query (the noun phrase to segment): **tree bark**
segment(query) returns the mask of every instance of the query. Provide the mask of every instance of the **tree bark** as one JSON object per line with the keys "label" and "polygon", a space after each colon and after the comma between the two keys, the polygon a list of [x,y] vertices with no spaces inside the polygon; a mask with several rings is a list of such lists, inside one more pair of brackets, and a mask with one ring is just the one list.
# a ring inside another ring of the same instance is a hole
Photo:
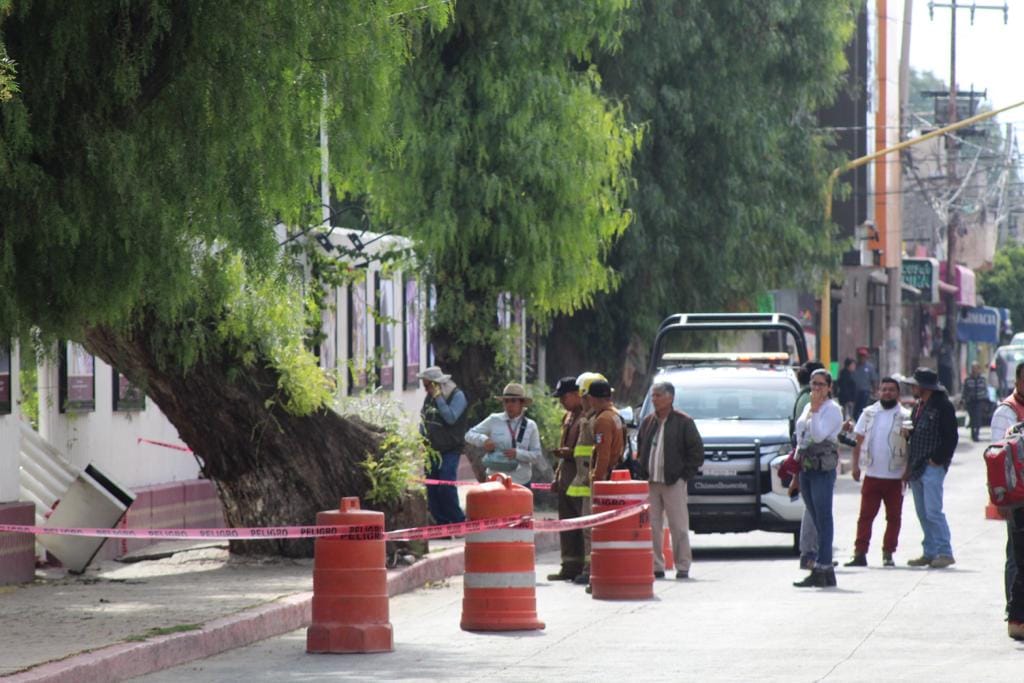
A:
{"label": "tree bark", "polygon": [[[343,496],[363,496],[370,485],[359,463],[376,450],[383,436],[382,431],[356,418],[344,418],[328,408],[307,416],[290,415],[273,399],[278,392],[276,371],[268,367],[253,367],[238,372],[239,362],[225,354],[209,353],[187,371],[164,367],[150,341],[145,323],[126,335],[106,327],[88,328],[84,342],[87,349],[139,385],[162,411],[201,461],[202,474],[216,483],[229,527],[248,527],[314,524],[317,511],[337,508]],[[282,540],[232,542],[231,551],[246,554],[278,554],[291,557],[312,556],[313,539],[286,539]],[[408,500],[385,511],[388,528],[424,522],[422,506]]]}

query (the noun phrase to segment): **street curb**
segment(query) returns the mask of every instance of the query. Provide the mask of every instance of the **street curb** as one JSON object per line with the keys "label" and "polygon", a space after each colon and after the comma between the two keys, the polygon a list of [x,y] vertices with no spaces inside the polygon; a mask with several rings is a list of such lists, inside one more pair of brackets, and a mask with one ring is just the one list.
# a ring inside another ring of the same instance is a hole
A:
{"label": "street curb", "polygon": [[[312,592],[304,592],[283,597],[277,601],[208,622],[196,630],[155,637],[142,642],[120,643],[37,666],[22,672],[1,678],[4,683],[106,683],[124,680],[184,664],[280,635],[310,625]],[[439,581],[464,572],[464,546],[444,550],[389,575],[387,585],[389,597],[417,589],[433,581]],[[540,532],[535,535],[535,545],[537,554],[558,548],[558,532]]]}

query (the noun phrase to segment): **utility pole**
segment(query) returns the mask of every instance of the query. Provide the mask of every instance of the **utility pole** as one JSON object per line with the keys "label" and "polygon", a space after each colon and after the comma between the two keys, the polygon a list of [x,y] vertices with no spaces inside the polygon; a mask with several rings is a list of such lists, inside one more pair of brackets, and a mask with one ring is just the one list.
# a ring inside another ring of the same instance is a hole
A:
{"label": "utility pole", "polygon": [[[951,9],[950,58],[950,73],[947,126],[954,125],[958,120],[956,74],[956,35],[957,13],[960,9],[969,9],[972,26],[976,10],[1001,10],[1004,15],[1004,23],[1008,22],[1008,5],[998,6],[994,5],[958,4],[957,0],[947,3],[928,2],[930,16],[933,20],[935,7]],[[955,294],[951,291],[944,293],[946,320],[940,353],[953,353],[952,365],[953,373],[951,385],[947,387],[951,393],[956,389],[959,377],[959,355],[950,349],[956,349],[957,306]],[[946,282],[952,287],[956,285],[956,251],[958,234],[960,223],[959,214],[951,201],[948,212],[946,267]],[[958,147],[955,137],[950,136],[946,138],[947,161],[947,172],[951,198],[956,193],[958,183],[956,166]]]}

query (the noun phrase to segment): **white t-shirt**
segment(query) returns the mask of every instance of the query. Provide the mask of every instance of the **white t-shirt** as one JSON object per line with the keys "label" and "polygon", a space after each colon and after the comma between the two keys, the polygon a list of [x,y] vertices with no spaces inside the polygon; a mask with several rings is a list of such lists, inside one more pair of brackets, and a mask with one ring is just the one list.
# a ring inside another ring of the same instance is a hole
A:
{"label": "white t-shirt", "polygon": [[854,429],[856,434],[864,435],[866,440],[870,439],[868,446],[872,461],[865,471],[866,476],[885,479],[901,479],[902,471],[890,471],[891,454],[889,442],[889,436],[893,427],[893,420],[900,419],[899,404],[889,409],[881,409],[876,413],[872,426],[872,434],[865,434],[865,416],[863,412]]}

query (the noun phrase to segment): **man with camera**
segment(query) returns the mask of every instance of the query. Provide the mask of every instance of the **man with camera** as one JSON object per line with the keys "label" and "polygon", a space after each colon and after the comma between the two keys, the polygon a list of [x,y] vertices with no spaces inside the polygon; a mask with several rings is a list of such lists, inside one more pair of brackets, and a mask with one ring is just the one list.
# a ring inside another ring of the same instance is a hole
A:
{"label": "man with camera", "polygon": [[893,554],[896,548],[900,529],[903,499],[903,478],[907,461],[907,444],[903,432],[903,423],[910,418],[910,411],[899,404],[900,389],[898,382],[890,376],[880,381],[879,400],[867,406],[862,412],[854,428],[855,442],[852,453],[852,478],[860,482],[863,464],[864,476],[855,545],[854,556],[845,567],[867,566],[867,556],[874,520],[883,502],[885,507],[886,521],[882,552],[884,566],[894,566]]}
{"label": "man with camera", "polygon": [[[438,366],[432,366],[417,375],[421,381],[426,393],[421,412],[420,432],[439,455],[439,459],[430,463],[427,474],[433,480],[452,481],[456,479],[459,460],[464,446],[464,437],[467,430],[467,400],[463,391]],[[461,523],[465,519],[455,487],[451,485],[427,485],[428,510],[435,521],[439,525]]]}

